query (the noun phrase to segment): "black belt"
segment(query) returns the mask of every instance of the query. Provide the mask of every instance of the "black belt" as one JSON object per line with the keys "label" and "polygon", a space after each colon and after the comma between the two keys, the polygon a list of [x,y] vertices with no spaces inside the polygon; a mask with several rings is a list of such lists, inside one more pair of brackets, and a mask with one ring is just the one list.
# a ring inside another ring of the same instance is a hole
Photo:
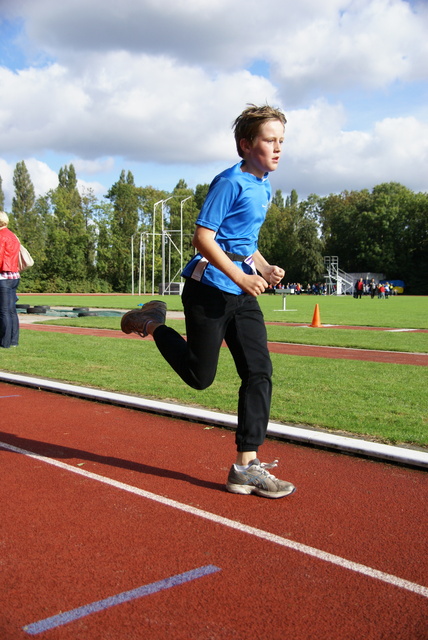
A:
{"label": "black belt", "polygon": [[226,251],[224,251],[227,256],[233,261],[244,262],[247,258],[249,256],[244,256]]}

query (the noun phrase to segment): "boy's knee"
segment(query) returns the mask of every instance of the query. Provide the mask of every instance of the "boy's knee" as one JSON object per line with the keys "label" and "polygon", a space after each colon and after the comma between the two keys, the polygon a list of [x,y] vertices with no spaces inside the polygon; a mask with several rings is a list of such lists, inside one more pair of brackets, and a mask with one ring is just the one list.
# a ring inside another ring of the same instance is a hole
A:
{"label": "boy's knee", "polygon": [[207,389],[213,383],[215,375],[205,373],[194,377],[190,386],[196,390],[201,391]]}
{"label": "boy's knee", "polygon": [[195,390],[202,391],[206,389],[212,385],[213,380],[197,380],[191,385]]}

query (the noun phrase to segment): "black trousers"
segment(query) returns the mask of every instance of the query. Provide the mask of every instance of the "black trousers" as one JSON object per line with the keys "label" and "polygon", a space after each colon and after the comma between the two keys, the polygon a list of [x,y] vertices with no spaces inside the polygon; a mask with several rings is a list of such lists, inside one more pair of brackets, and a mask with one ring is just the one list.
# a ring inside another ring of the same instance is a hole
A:
{"label": "black trousers", "polygon": [[257,451],[264,440],[269,419],[272,389],[272,365],[267,346],[267,336],[263,315],[256,298],[248,294],[237,295],[229,294],[191,279],[187,279],[183,291],[182,298],[186,321],[187,340],[170,327],[163,325],[156,329],[153,336],[159,351],[184,382],[193,388],[202,390],[210,386],[215,378],[221,345],[224,339],[229,348],[241,381],[238,403],[238,425],[236,435],[237,451]]}

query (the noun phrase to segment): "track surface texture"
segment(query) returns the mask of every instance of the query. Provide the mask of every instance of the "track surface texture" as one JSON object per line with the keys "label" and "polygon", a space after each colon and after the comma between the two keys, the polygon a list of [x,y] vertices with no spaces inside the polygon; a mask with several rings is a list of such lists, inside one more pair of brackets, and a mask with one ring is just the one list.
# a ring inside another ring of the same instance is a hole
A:
{"label": "track surface texture", "polygon": [[[270,352],[292,355],[369,361],[388,363],[428,366],[428,354],[422,353],[415,353],[344,348],[285,343],[269,342],[269,348]],[[76,335],[91,335],[101,337],[109,337],[125,339],[140,340],[139,336],[132,334],[127,335],[117,330],[97,329],[39,324],[25,323],[21,322],[21,328],[47,332],[68,333]],[[149,336],[145,339],[153,340]]]}
{"label": "track surface texture", "polygon": [[428,562],[427,531],[428,473],[270,440],[260,450],[262,461],[280,460],[275,474],[296,484],[296,494],[279,500],[229,494],[223,489],[234,454],[234,435],[231,431],[0,382],[1,547],[2,605],[0,612],[0,640],[20,640],[31,637],[52,640],[242,640],[253,637],[262,640],[428,640]]}

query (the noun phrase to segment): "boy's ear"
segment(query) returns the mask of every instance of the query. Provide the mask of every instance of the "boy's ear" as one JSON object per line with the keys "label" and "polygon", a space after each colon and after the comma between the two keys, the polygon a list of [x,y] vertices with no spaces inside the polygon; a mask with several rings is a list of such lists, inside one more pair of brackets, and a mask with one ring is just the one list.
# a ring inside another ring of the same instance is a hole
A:
{"label": "boy's ear", "polygon": [[240,147],[243,153],[248,153],[251,149],[251,142],[244,138],[243,137],[240,141]]}

